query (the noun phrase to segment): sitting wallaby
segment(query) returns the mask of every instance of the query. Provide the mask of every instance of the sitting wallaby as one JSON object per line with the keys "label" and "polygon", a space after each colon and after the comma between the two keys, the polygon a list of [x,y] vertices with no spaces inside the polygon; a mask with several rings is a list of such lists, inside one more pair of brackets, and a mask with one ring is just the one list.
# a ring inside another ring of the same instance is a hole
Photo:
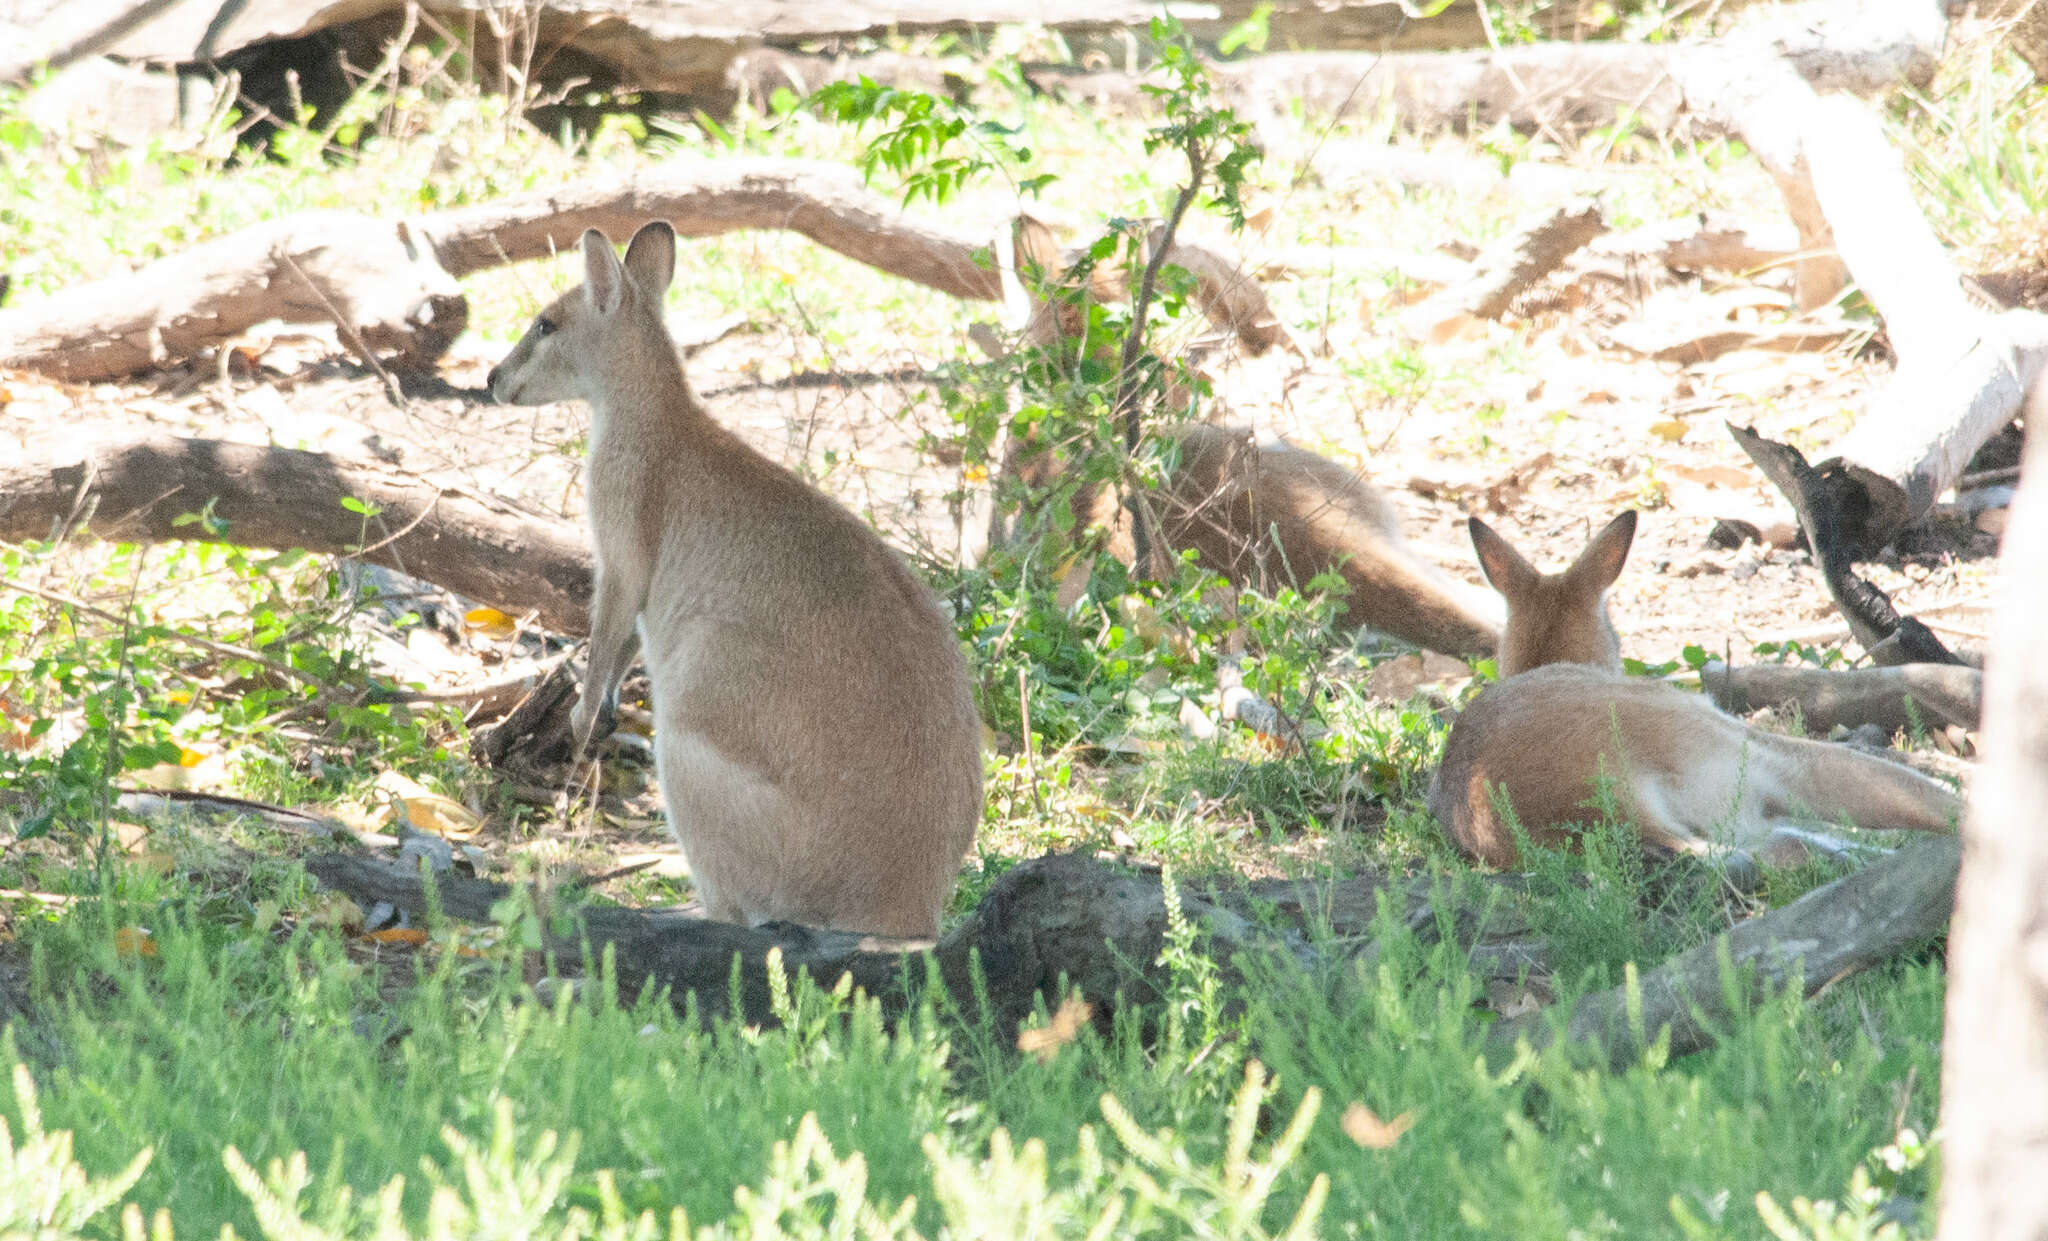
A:
{"label": "sitting wallaby", "polygon": [[689,389],[660,307],[674,270],[675,233],[659,220],[636,232],[621,263],[608,239],[594,228],[581,236],[586,282],[545,309],[488,380],[497,401],[515,404],[582,398],[591,406],[586,493],[596,561],[588,668],[571,724],[584,747],[607,731],[637,626],[652,689],[659,780],[668,815],[709,917],[754,923],[775,919],[901,937],[931,937],[981,815],[980,727],[957,634],[928,588],[860,519],[714,422]]}
{"label": "sitting wallaby", "polygon": [[[1300,587],[1320,573],[1337,572],[1351,587],[1340,622],[1347,626],[1368,625],[1430,649],[1465,655],[1493,654],[1500,636],[1496,603],[1479,588],[1457,582],[1435,569],[1405,544],[1392,503],[1366,480],[1335,462],[1272,437],[1254,437],[1243,429],[1193,422],[1173,432],[1178,458],[1153,502],[1166,540],[1173,548],[1194,548],[1202,566],[1245,586],[1278,582]],[[1076,524],[1101,524],[1111,531],[1109,551],[1128,563],[1134,556],[1126,518],[1112,489],[1083,486],[1072,501]],[[1026,442],[1004,471],[1038,489],[1048,488],[1061,470],[1056,458]]]}
{"label": "sitting wallaby", "polygon": [[1530,840],[1550,845],[1566,838],[1572,825],[1595,818],[1596,783],[1608,779],[1619,811],[1649,845],[1698,855],[1727,848],[1782,863],[1800,860],[1810,844],[1831,852],[1838,842],[1782,826],[1797,815],[1849,821],[1861,827],[1939,832],[1952,830],[1962,802],[1950,789],[1901,765],[1835,745],[1767,733],[1726,716],[1703,698],[1654,681],[1624,676],[1604,594],[1622,569],[1635,529],[1635,513],[1624,512],[1600,531],[1574,563],[1559,574],[1542,574],[1477,517],[1468,524],[1484,575],[1507,600],[1508,618],[1498,662],[1502,680],[1473,699],[1454,723],[1430,794],[1430,809],[1455,844],[1468,855],[1503,868],[1517,864],[1517,842],[1494,799],[1504,797]]}

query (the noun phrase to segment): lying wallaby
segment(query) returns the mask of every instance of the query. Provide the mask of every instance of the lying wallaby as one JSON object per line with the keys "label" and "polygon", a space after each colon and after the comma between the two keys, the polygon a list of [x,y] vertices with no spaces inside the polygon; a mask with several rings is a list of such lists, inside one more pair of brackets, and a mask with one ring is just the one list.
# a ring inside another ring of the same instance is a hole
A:
{"label": "lying wallaby", "polygon": [[[1393,505],[1372,484],[1337,463],[1273,437],[1253,437],[1246,429],[1196,423],[1173,431],[1178,461],[1153,501],[1166,541],[1175,549],[1194,548],[1203,566],[1243,586],[1304,585],[1323,572],[1338,572],[1350,585],[1343,625],[1369,625],[1431,649],[1466,655],[1493,654],[1500,630],[1496,603],[1485,591],[1449,579],[1406,546]],[[1025,343],[1044,348],[1082,336],[1088,302],[1114,299],[1126,275],[1122,253],[1090,269],[1079,300],[1046,294],[1045,285],[1076,279],[1063,270],[1063,253],[1049,225],[1025,214],[1013,228],[1017,265],[1035,278],[1029,287],[1010,271],[1003,272],[1005,297],[1031,308],[1022,333]],[[1109,550],[1129,564],[1135,556],[1128,518],[1113,490],[1086,484],[1072,500],[1076,523],[1100,525],[1111,532]],[[1003,471],[1041,494],[1049,493],[1065,466],[1058,451],[1029,439],[1013,443]],[[1019,532],[995,514],[990,544],[1011,541]],[[1098,361],[1112,360],[1108,342],[1098,342]],[[1169,405],[1186,397],[1169,381]]]}
{"label": "lying wallaby", "polygon": [[1834,745],[1762,732],[1723,714],[1703,698],[1654,681],[1621,676],[1618,642],[1607,614],[1605,592],[1619,574],[1633,536],[1636,514],[1627,511],[1608,524],[1561,574],[1542,575],[1487,525],[1472,517],[1469,529],[1485,576],[1507,599],[1508,617],[1499,660],[1503,680],[1475,697],[1452,726],[1429,807],[1460,850],[1498,867],[1517,863],[1516,840],[1494,799],[1504,796],[1530,840],[1551,845],[1567,837],[1571,825],[1595,818],[1596,783],[1608,779],[1618,809],[1650,845],[1702,855],[1726,847],[1782,863],[1801,859],[1810,845],[1832,852],[1837,842],[1780,826],[1797,815],[1847,821],[1866,828],[1951,831],[1962,803],[1950,789],[1899,764]]}
{"label": "lying wallaby", "polygon": [[[1481,590],[1449,579],[1407,547],[1391,502],[1367,481],[1337,463],[1273,437],[1253,437],[1243,429],[1196,423],[1173,432],[1178,458],[1153,502],[1166,539],[1174,548],[1195,548],[1202,566],[1242,584],[1284,583],[1301,587],[1322,572],[1337,572],[1351,586],[1342,621],[1347,626],[1369,625],[1431,649],[1467,655],[1493,653],[1500,636],[1496,603]],[[1096,522],[1111,530],[1110,550],[1128,563],[1133,555],[1127,523],[1112,489],[1083,486],[1072,502],[1077,524]],[[1061,468],[1055,456],[1022,444],[1005,471],[1039,489],[1050,488]]]}
{"label": "lying wallaby", "polygon": [[581,397],[592,407],[586,489],[596,560],[588,668],[571,724],[584,746],[609,730],[615,692],[632,650],[636,621],[652,688],[658,771],[668,816],[709,917],[754,923],[775,919],[896,936],[931,937],[981,813],[980,731],[960,642],[931,592],[861,520],[715,423],[689,390],[660,309],[673,272],[675,237],[668,223],[652,222],[634,234],[622,264],[602,232],[582,235],[586,282],[545,309],[488,381],[497,401],[530,404]]}

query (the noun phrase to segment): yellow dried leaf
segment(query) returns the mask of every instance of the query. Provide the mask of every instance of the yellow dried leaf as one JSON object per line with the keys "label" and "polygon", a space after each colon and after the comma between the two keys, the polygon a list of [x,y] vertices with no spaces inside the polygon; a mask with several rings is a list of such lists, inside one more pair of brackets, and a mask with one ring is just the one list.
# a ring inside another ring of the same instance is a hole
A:
{"label": "yellow dried leaf", "polygon": [[361,938],[380,944],[422,946],[427,942],[428,936],[424,930],[416,928],[390,928],[366,933]]}
{"label": "yellow dried leaf", "polygon": [[190,769],[197,766],[208,757],[206,753],[181,745],[179,749],[179,766]]}
{"label": "yellow dried leaf", "polygon": [[488,638],[502,640],[514,637],[518,626],[512,617],[494,608],[484,606],[468,610],[463,617],[465,628]]}
{"label": "yellow dried leaf", "polygon": [[388,797],[397,818],[416,830],[434,834],[450,840],[463,840],[475,836],[483,826],[482,820],[465,806],[393,771],[387,770],[376,779],[374,787]]}
{"label": "yellow dried leaf", "polygon": [[117,954],[124,956],[154,957],[158,955],[158,948],[149,931],[140,927],[128,926],[115,930],[114,945]]}
{"label": "yellow dried leaf", "polygon": [[1341,1126],[1344,1132],[1363,1148],[1381,1150],[1391,1148],[1414,1123],[1414,1112],[1404,1112],[1389,1121],[1383,1121],[1361,1102],[1354,1101],[1348,1106],[1341,1119]]}
{"label": "yellow dried leaf", "polygon": [[1021,1030],[1018,1035],[1017,1046],[1020,1051],[1033,1056],[1042,1062],[1050,1061],[1057,1053],[1060,1047],[1074,1040],[1092,1015],[1092,1005],[1084,999],[1070,995],[1059,1007],[1044,1027]]}
{"label": "yellow dried leaf", "polygon": [[1681,441],[1689,429],[1687,423],[1677,419],[1668,419],[1651,424],[1648,429],[1651,434],[1668,443],[1675,443]]}

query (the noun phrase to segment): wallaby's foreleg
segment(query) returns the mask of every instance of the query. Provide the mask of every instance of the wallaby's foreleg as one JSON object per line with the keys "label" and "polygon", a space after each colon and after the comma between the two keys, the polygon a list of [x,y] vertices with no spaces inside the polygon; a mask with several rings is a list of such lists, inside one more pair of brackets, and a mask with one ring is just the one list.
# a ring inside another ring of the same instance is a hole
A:
{"label": "wallaby's foreleg", "polygon": [[616,728],[616,690],[638,647],[637,621],[647,596],[648,574],[600,570],[596,575],[590,612],[591,632],[588,644],[588,661],[578,700],[571,716],[571,728],[581,755],[590,756],[598,744]]}

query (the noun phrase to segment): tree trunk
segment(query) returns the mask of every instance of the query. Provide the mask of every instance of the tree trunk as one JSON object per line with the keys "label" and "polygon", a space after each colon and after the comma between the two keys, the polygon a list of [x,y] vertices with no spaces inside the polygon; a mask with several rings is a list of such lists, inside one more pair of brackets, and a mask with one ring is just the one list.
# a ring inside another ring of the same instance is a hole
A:
{"label": "tree trunk", "polygon": [[2048,1236],[2048,830],[2048,629],[2048,485],[2048,436],[2034,435],[2027,450],[2026,477],[2012,511],[2000,562],[2005,595],[1992,629],[1980,766],[1963,827],[1964,858],[1949,956],[1950,976],[1944,1039],[1941,1125],[1945,1134],[1939,1235],[1948,1241],[2035,1241]]}

